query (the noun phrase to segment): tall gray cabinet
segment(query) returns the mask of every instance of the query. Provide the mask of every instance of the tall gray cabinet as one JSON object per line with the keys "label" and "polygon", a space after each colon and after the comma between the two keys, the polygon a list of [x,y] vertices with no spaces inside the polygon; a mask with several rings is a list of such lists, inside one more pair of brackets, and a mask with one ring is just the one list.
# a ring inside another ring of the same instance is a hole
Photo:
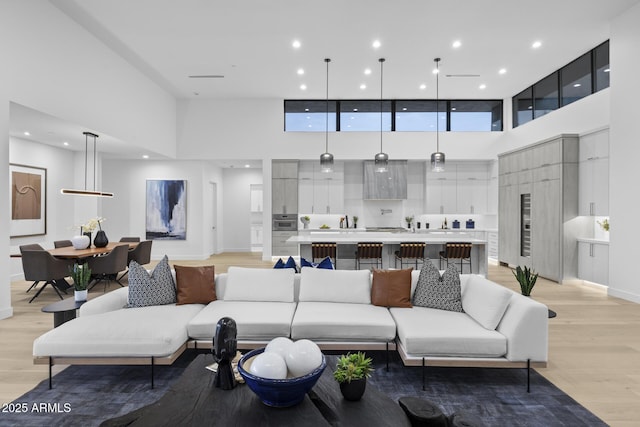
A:
{"label": "tall gray cabinet", "polygon": [[542,277],[560,282],[577,277],[577,251],[576,238],[579,231],[576,219],[578,212],[578,182],[579,140],[577,135],[562,135],[516,150],[499,155],[499,260],[502,264],[528,266],[532,268]]}

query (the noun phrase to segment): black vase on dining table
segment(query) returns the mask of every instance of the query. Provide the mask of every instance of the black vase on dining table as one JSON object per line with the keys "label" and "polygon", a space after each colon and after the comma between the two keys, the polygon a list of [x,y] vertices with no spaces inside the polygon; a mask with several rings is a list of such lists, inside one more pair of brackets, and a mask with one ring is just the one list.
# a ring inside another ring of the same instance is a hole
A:
{"label": "black vase on dining table", "polygon": [[99,230],[96,234],[93,242],[95,247],[99,248],[107,246],[109,242],[108,238],[103,230]]}

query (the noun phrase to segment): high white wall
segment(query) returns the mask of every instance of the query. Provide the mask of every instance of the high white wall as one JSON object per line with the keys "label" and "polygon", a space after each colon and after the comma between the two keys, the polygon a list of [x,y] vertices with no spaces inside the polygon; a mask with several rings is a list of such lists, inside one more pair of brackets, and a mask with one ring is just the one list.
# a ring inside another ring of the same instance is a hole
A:
{"label": "high white wall", "polygon": [[610,165],[610,219],[611,223],[609,255],[609,294],[630,300],[640,302],[640,283],[634,276],[634,268],[637,264],[637,243],[640,239],[640,230],[637,225],[637,216],[640,211],[639,193],[637,187],[640,177],[638,162],[640,158],[640,145],[638,127],[638,101],[640,97],[640,85],[638,85],[638,71],[640,64],[640,4],[627,11],[612,22],[611,33],[611,88]]}
{"label": "high white wall", "polygon": [[[152,248],[152,259],[159,259],[167,253],[170,260],[205,259],[210,255],[209,251],[211,239],[211,213],[212,201],[209,182],[219,180],[221,173],[205,161],[172,161],[104,160],[103,185],[117,195],[112,199],[104,199],[101,213],[107,220],[103,226],[111,240],[118,240],[123,236],[138,236],[145,240],[146,186],[147,179],[187,180],[187,240],[154,240]],[[222,190],[219,184],[218,191]]]}
{"label": "high white wall", "polygon": [[223,180],[224,184],[223,197],[223,215],[224,219],[223,244],[224,251],[233,252],[247,252],[251,251],[250,230],[250,184],[263,184],[262,170],[256,169],[227,168],[223,170]]}
{"label": "high white wall", "polygon": [[[0,69],[0,171],[0,200],[8,200],[9,129],[10,101],[15,102],[127,142],[167,156],[175,156],[176,114],[176,99],[158,86],[100,42],[47,1],[29,1],[7,0],[0,2],[0,49],[3,59]],[[9,264],[8,204],[3,204],[0,234],[0,263],[0,271],[4,272],[0,278],[0,319],[11,315]],[[100,208],[95,204],[90,209],[94,211]],[[76,206],[70,208],[76,213]]]}

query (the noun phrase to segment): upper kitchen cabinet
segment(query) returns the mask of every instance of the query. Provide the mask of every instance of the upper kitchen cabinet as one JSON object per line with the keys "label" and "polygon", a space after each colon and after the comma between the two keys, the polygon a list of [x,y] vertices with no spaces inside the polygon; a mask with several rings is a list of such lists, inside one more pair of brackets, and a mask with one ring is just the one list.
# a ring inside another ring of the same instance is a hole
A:
{"label": "upper kitchen cabinet", "polygon": [[290,214],[298,212],[298,161],[286,161],[274,160],[272,163],[272,214]]}
{"label": "upper kitchen cabinet", "polygon": [[299,175],[299,213],[324,214],[336,214],[343,213],[344,209],[344,162],[336,161],[332,172],[322,172],[319,162],[315,161],[301,161]]}
{"label": "upper kitchen cabinet", "polygon": [[459,163],[457,167],[456,182],[457,180],[457,214],[484,214],[488,212],[488,175],[489,171],[487,162],[478,163],[476,162]]}
{"label": "upper kitchen cabinet", "polygon": [[281,178],[298,179],[298,160],[272,160],[272,178]]}
{"label": "upper kitchen cabinet", "polygon": [[457,213],[457,189],[456,166],[449,162],[445,166],[445,171],[441,172],[432,172],[427,164],[426,185],[426,214],[453,214]]}
{"label": "upper kitchen cabinet", "polygon": [[609,129],[603,129],[596,132],[580,136],[579,175],[579,214],[583,216],[609,216]]}
{"label": "upper kitchen cabinet", "polygon": [[373,161],[364,161],[364,179],[363,198],[366,200],[398,200],[407,198],[407,182],[408,168],[406,160],[390,160],[385,171],[381,172],[377,170],[376,166]]}

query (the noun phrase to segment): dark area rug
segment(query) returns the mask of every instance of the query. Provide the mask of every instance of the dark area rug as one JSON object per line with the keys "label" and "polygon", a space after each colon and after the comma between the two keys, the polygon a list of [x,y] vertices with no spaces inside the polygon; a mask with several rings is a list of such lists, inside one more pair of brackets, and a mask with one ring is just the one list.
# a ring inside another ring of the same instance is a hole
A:
{"label": "dark area rug", "polygon": [[[488,426],[606,426],[598,418],[533,370],[531,376],[531,393],[526,392],[526,369],[470,368],[426,368],[426,391],[422,390],[421,367],[404,367],[396,354],[392,354],[389,372],[385,371],[385,353],[368,352],[374,359],[375,369],[369,383],[397,401],[401,396],[415,396],[426,399],[438,405],[446,415],[462,412],[478,415]],[[48,390],[48,381],[44,381],[32,390],[14,401],[13,413],[5,406],[0,413],[0,426],[96,426],[105,420],[122,415],[157,401],[180,376],[197,354],[195,351],[187,351],[171,366],[157,366],[155,374],[155,389],[150,388],[150,366],[71,366],[54,377],[53,390]],[[17,408],[27,408],[26,412],[15,412]]]}

